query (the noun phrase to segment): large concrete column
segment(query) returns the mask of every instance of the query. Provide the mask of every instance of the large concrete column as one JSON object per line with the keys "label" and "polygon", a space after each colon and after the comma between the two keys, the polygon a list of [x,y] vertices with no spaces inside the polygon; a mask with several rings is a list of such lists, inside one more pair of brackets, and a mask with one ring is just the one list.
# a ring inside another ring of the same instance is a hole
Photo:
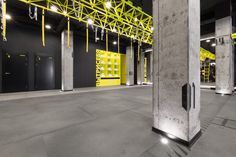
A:
{"label": "large concrete column", "polygon": [[148,82],[151,83],[152,83],[153,79],[153,51],[151,51],[149,55],[148,62]]}
{"label": "large concrete column", "polygon": [[73,32],[70,32],[70,47],[68,47],[68,40],[67,31],[63,31],[61,35],[61,39],[62,53],[62,65],[61,69],[62,79],[62,85],[61,87],[62,91],[69,91],[73,90]]}
{"label": "large concrete column", "polygon": [[200,46],[200,0],[154,0],[153,3],[154,38],[153,49],[154,56],[153,79],[154,84],[153,87],[153,116],[154,120],[153,127],[153,131],[157,132],[182,143],[186,145],[190,145],[201,135],[200,126],[200,121],[199,117],[200,109],[200,58],[199,54]]}
{"label": "large concrete column", "polygon": [[130,86],[133,85],[134,85],[134,48],[130,46],[126,48],[126,85]]}
{"label": "large concrete column", "polygon": [[138,79],[137,77],[137,82],[140,86],[144,81],[144,54],[142,51],[140,54],[140,60],[137,65],[137,75]]}
{"label": "large concrete column", "polygon": [[215,24],[216,28],[216,39],[217,43],[216,50],[216,93],[223,94],[232,94],[234,89],[234,55],[233,42],[231,38],[232,30],[232,19],[230,16],[218,20],[217,19]]}

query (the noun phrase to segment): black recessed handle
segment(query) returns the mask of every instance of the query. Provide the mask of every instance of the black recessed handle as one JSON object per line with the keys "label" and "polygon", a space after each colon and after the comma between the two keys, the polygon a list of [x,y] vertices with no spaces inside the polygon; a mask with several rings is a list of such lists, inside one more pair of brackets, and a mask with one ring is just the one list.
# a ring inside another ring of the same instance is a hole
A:
{"label": "black recessed handle", "polygon": [[193,89],[193,107],[195,110],[195,94],[196,92],[195,91],[196,87],[195,89],[195,85],[196,84],[192,83]]}

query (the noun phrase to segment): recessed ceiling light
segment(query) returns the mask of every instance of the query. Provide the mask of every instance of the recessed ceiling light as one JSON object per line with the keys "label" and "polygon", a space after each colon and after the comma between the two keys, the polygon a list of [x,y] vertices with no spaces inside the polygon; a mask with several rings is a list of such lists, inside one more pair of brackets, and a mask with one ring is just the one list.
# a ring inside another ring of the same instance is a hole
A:
{"label": "recessed ceiling light", "polygon": [[117,41],[113,41],[113,45],[117,45]]}
{"label": "recessed ceiling light", "polygon": [[58,10],[56,6],[52,5],[50,8],[52,11],[57,12],[57,10]]}
{"label": "recessed ceiling light", "polygon": [[205,41],[207,42],[208,43],[212,40],[209,39]]}
{"label": "recessed ceiling light", "polygon": [[64,14],[66,15],[67,13],[68,12],[64,10],[63,13]]}
{"label": "recessed ceiling light", "polygon": [[51,25],[47,24],[45,26],[46,29],[51,29]]}
{"label": "recessed ceiling light", "polygon": [[89,25],[92,25],[93,24],[93,20],[89,18],[87,21]]}
{"label": "recessed ceiling light", "polygon": [[216,43],[214,43],[210,46],[215,47],[216,45]]}
{"label": "recessed ceiling light", "polygon": [[163,144],[167,145],[169,142],[167,138],[162,138],[161,141]]}
{"label": "recessed ceiling light", "polygon": [[105,5],[107,9],[110,9],[112,5],[110,1],[108,1],[110,0],[106,1]]}
{"label": "recessed ceiling light", "polygon": [[5,15],[6,20],[11,20],[13,18],[8,14]]}

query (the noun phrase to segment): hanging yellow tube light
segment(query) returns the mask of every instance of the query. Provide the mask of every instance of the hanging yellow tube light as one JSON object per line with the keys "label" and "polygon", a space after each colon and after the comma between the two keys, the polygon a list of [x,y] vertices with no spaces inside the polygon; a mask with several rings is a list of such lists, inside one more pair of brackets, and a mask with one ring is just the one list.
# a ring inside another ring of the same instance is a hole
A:
{"label": "hanging yellow tube light", "polygon": [[2,9],[3,13],[2,11],[3,16],[2,14],[2,20],[3,32],[2,33],[3,37],[3,41],[4,41],[8,40],[6,38],[6,0],[4,0],[2,5]]}
{"label": "hanging yellow tube light", "polygon": [[89,40],[89,36],[88,23],[86,25],[86,51],[88,54],[88,48]]}
{"label": "hanging yellow tube light", "polygon": [[108,30],[106,30],[106,49],[107,53],[109,48],[108,47],[109,42],[108,39]]}
{"label": "hanging yellow tube light", "polygon": [[70,18],[68,16],[67,23],[67,40],[68,48],[70,48]]}
{"label": "hanging yellow tube light", "polygon": [[43,8],[42,13],[42,44],[45,48],[45,12]]}

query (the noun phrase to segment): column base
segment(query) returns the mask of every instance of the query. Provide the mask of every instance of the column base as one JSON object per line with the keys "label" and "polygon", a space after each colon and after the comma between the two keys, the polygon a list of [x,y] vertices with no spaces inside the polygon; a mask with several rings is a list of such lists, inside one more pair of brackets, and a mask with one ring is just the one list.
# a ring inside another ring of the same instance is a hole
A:
{"label": "column base", "polygon": [[69,92],[73,91],[73,89],[71,90],[61,90],[61,92]]}
{"label": "column base", "polygon": [[228,91],[216,90],[215,93],[218,94],[228,95],[232,95],[234,92],[235,91],[230,91],[232,92]]}
{"label": "column base", "polygon": [[176,137],[177,138],[173,139],[169,137],[168,138],[168,133],[165,132],[160,130],[153,127],[152,126],[152,131],[158,134],[162,135],[171,140],[183,145],[191,148],[195,142],[199,139],[202,133],[201,130],[193,137],[191,141],[189,141],[189,142]]}

